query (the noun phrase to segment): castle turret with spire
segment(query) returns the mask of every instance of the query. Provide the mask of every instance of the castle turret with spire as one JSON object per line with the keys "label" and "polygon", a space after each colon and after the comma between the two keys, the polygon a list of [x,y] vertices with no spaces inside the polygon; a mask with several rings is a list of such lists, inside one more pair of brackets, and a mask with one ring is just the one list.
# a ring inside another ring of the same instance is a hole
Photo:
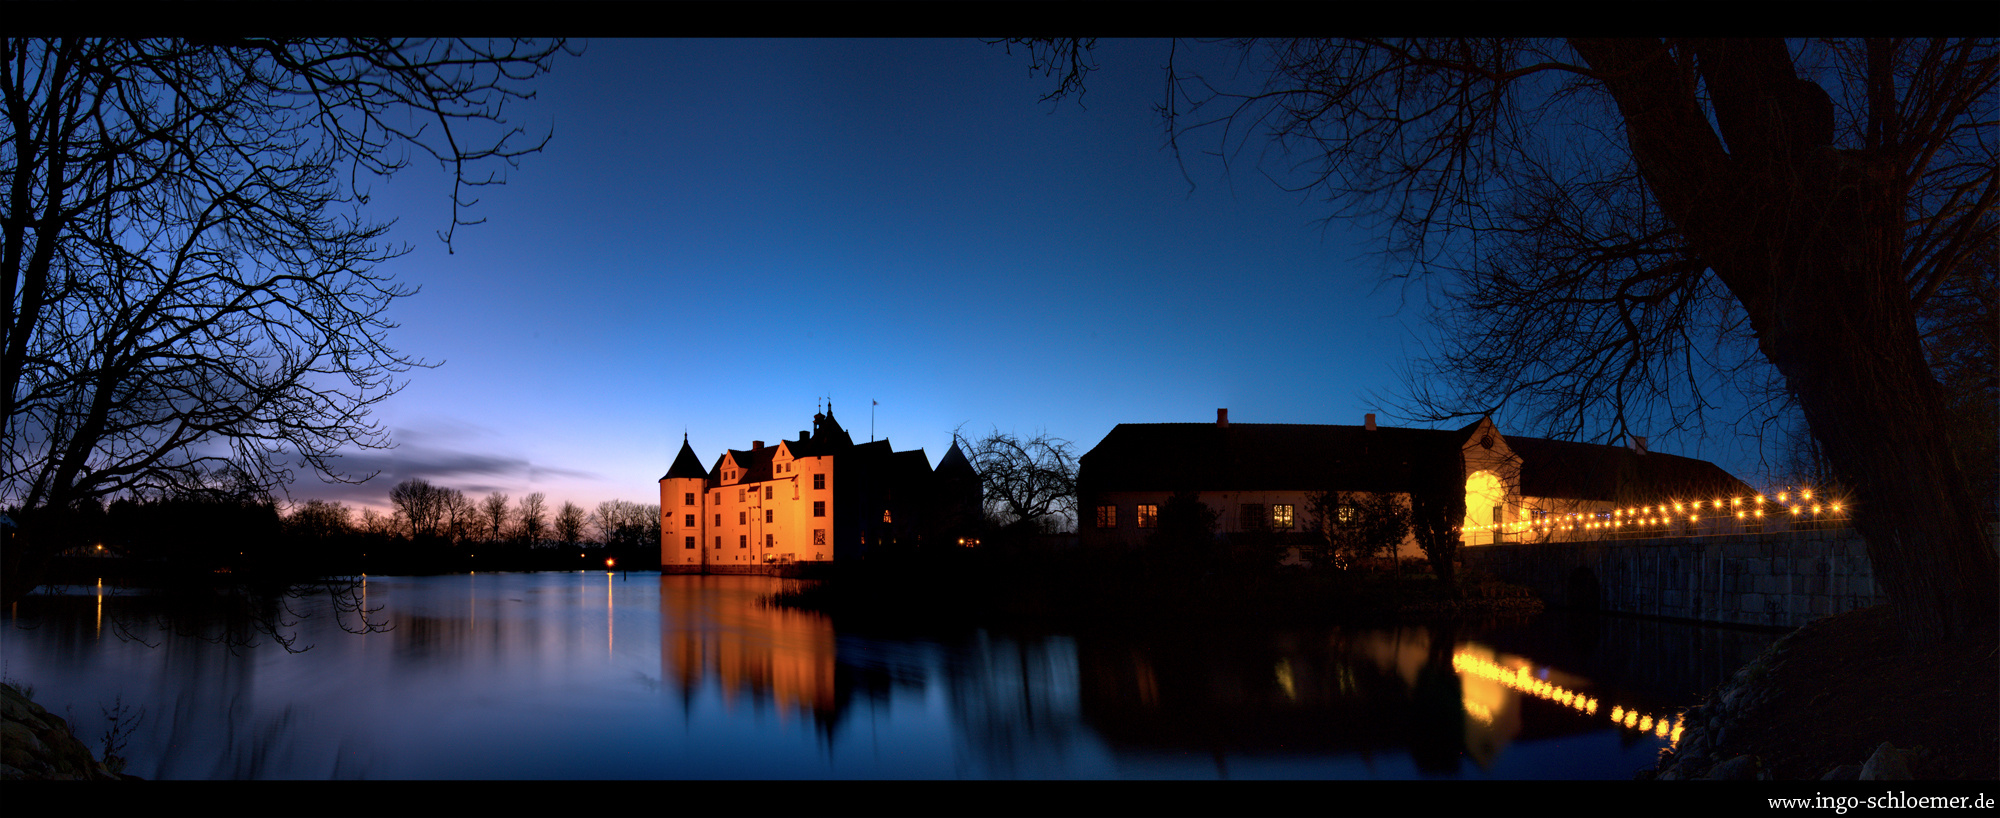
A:
{"label": "castle turret with spire", "polygon": [[896,452],[886,439],[857,444],[835,418],[830,400],[795,440],[779,440],[774,446],[753,440],[749,449],[727,449],[705,469],[686,438],[670,470],[660,479],[662,522],[661,560],[663,573],[782,573],[803,564],[850,560],[911,550],[921,546],[967,543],[979,521],[978,475],[955,443],[935,470],[921,449]]}

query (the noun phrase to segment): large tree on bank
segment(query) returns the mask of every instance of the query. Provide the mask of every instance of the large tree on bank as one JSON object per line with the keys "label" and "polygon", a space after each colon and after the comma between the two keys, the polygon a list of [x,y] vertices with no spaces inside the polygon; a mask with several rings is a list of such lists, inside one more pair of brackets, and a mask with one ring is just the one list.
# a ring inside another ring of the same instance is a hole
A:
{"label": "large tree on bank", "polygon": [[[1947,442],[1944,392],[1926,361],[1918,310],[1955,276],[1991,266],[1974,262],[2000,228],[1995,216],[2000,53],[1992,39],[1797,41],[1762,39],[1463,39],[1239,41],[1242,89],[1217,72],[1177,72],[1188,63],[1181,43],[1169,63],[1168,133],[1184,157],[1199,138],[1233,158],[1253,139],[1285,162],[1272,174],[1283,183],[1325,195],[1345,215],[1379,216],[1413,279],[1449,295],[1439,353],[1418,365],[1415,413],[1438,417],[1526,409],[1549,434],[1616,439],[1635,426],[1690,428],[1702,422],[1702,409],[1757,368],[1774,374],[1784,397],[1796,404],[1836,476],[1847,488],[1876,573],[1914,642],[1993,626],[2000,583],[1989,522],[1969,489],[1965,468]],[[1034,67],[1061,79],[1053,96],[1079,91],[1091,65],[1088,42],[1028,41]]]}
{"label": "large tree on bank", "polygon": [[261,491],[287,483],[299,467],[331,480],[350,480],[333,459],[340,448],[390,445],[369,410],[398,388],[395,376],[420,363],[387,345],[389,303],[414,292],[375,269],[408,249],[383,243],[389,226],[363,217],[370,179],[386,178],[417,155],[436,160],[453,183],[447,244],[480,186],[499,182],[498,172],[545,143],[506,123],[505,108],[565,50],[562,42],[246,38],[160,39],[0,38],[0,281],[7,309],[0,327],[0,417],[6,441],[0,468],[0,504],[24,510],[22,539],[39,555],[61,548],[63,511],[122,494],[184,492],[219,472],[242,476]]}

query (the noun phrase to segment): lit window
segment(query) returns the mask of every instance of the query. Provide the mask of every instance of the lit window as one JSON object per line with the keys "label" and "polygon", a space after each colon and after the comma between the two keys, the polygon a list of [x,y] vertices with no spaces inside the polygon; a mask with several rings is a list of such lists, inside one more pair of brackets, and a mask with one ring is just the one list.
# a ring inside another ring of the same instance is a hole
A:
{"label": "lit window", "polygon": [[1336,510],[1336,517],[1339,523],[1344,524],[1352,524],[1356,518],[1357,512],[1356,508],[1352,505],[1343,504],[1338,506]]}
{"label": "lit window", "polygon": [[691,550],[695,548],[695,539],[692,535],[685,538],[685,549]]}
{"label": "lit window", "polygon": [[826,475],[822,473],[815,473],[813,476],[813,489],[818,490],[825,490],[825,481]]}
{"label": "lit window", "polygon": [[1098,528],[1114,528],[1116,524],[1116,505],[1098,505],[1096,509],[1096,523]]}
{"label": "lit window", "polygon": [[1157,526],[1158,505],[1152,505],[1142,504],[1137,506],[1137,522],[1139,528],[1153,528]]}
{"label": "lit window", "polygon": [[813,517],[825,517],[825,501],[814,501],[813,508]]}
{"label": "lit window", "polygon": [[1293,524],[1293,506],[1289,504],[1272,505],[1272,524],[1279,529],[1290,529]]}
{"label": "lit window", "polygon": [[887,523],[892,523],[892,519],[891,510],[885,509],[883,513],[883,517],[882,522]]}

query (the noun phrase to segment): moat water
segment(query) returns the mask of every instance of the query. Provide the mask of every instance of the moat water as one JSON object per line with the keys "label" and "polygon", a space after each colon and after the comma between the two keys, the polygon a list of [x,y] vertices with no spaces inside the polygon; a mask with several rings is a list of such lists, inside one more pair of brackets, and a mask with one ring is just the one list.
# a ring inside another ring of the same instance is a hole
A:
{"label": "moat water", "polygon": [[782,578],[589,572],[367,578],[365,596],[387,632],[348,634],[325,599],[297,600],[296,655],[265,640],[248,648],[162,625],[147,597],[88,587],[45,590],[7,611],[3,672],[100,750],[106,709],[125,706],[127,772],[151,779],[1628,779],[1672,741],[1674,715],[1763,649],[1773,633],[1553,612],[1526,621],[1392,628],[1286,627],[1145,630],[1094,628],[1038,633],[925,630],[922,610],[896,633],[845,630],[824,616],[764,605]]}

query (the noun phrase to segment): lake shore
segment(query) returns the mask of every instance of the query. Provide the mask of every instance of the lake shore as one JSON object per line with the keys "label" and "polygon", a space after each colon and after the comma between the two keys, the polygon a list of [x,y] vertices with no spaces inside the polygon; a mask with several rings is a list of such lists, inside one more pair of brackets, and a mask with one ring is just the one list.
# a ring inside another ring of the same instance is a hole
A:
{"label": "lake shore", "polygon": [[1992,780],[2000,778],[2000,641],[1990,632],[1917,649],[1905,647],[1890,609],[1878,606],[1820,619],[1786,635],[1685,714],[1687,729],[1676,748],[1640,778],[1767,780]]}
{"label": "lake shore", "polygon": [[11,683],[0,683],[0,711],[4,711],[4,722],[0,722],[0,730],[4,730],[5,741],[0,743],[0,780],[139,780],[136,776],[122,774],[123,760],[113,754],[100,759],[76,736],[67,720],[48,711],[32,700],[31,693]]}

